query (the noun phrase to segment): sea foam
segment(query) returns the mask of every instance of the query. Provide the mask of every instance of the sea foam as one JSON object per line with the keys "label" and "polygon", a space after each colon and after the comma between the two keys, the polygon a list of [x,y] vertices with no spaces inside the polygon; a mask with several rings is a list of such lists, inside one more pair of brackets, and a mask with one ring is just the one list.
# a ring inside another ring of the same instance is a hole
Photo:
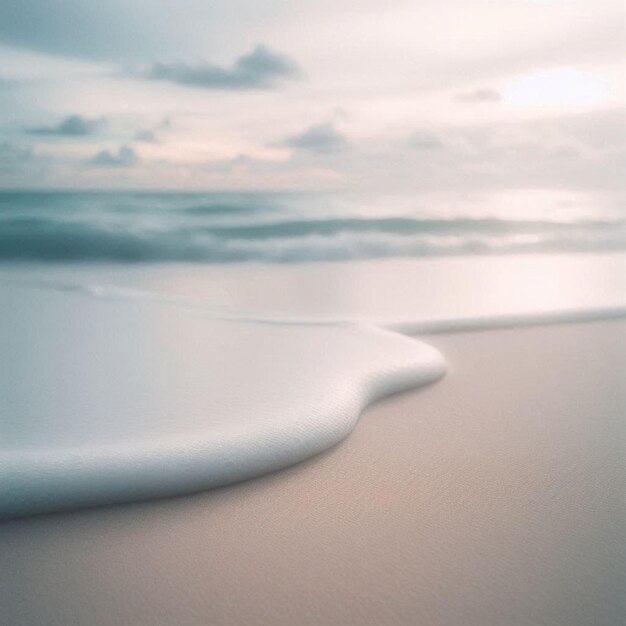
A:
{"label": "sea foam", "polygon": [[420,341],[368,325],[352,323],[261,323],[250,320],[220,319],[210,312],[137,297],[107,297],[101,290],[65,291],[0,283],[2,368],[0,379],[0,516],[5,517],[178,494],[219,486],[282,468],[319,453],[340,441],[352,430],[364,406],[385,395],[431,382],[445,374],[445,361],[436,350]]}
{"label": "sea foam", "polygon": [[360,321],[279,316],[211,307],[205,301],[106,285],[0,281],[0,352],[0,518],[188,493],[231,483],[289,466],[335,445],[350,433],[364,407],[378,398],[435,381],[445,374],[446,364],[440,352],[423,342],[399,333],[420,334],[626,317],[626,305],[454,318]]}

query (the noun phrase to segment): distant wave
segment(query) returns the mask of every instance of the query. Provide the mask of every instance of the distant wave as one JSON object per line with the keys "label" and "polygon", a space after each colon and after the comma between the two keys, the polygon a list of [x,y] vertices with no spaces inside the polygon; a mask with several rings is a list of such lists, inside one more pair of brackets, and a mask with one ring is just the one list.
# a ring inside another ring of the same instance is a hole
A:
{"label": "distant wave", "polygon": [[116,262],[125,263],[176,262],[224,263],[253,261],[282,263],[286,262],[365,259],[369,258],[552,252],[626,250],[626,219],[600,210],[588,219],[554,220],[550,214],[537,213],[536,219],[508,219],[499,214],[469,212],[461,206],[457,215],[443,217],[436,210],[416,207],[413,203],[392,198],[352,200],[320,194],[229,193],[48,192],[0,192],[0,261]]}
{"label": "distant wave", "polygon": [[574,223],[570,222],[507,220],[493,218],[471,219],[418,219],[402,217],[376,218],[351,217],[313,220],[298,220],[219,227],[209,227],[205,232],[221,237],[235,239],[271,239],[287,237],[304,237],[312,235],[330,236],[342,233],[375,233],[405,235],[416,234],[453,234],[476,233],[493,234],[551,232],[556,232],[566,229],[603,229],[615,226],[617,222],[609,221],[589,221]]}
{"label": "distant wave", "polygon": [[0,219],[0,260],[152,262],[165,261],[232,262],[255,261],[282,262],[471,254],[499,254],[533,252],[560,252],[626,250],[626,223],[618,221],[557,222],[545,221],[515,221],[495,219],[415,219],[398,217],[384,218],[342,218],[264,222],[226,225],[156,220],[148,223],[127,221],[119,223],[104,219],[77,220],[55,219],[44,216],[16,218],[14,214]]}
{"label": "distant wave", "polygon": [[258,211],[258,207],[239,204],[213,203],[202,204],[183,207],[182,209],[175,208],[174,210],[193,216],[200,216],[202,217],[216,215],[225,215],[248,214]]}

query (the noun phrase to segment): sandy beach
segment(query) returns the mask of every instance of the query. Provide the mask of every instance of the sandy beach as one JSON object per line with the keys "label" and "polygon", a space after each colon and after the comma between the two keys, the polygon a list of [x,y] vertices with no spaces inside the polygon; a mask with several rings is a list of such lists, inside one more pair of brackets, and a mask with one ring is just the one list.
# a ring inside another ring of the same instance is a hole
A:
{"label": "sandy beach", "polygon": [[427,339],[447,357],[451,369],[445,379],[429,387],[389,398],[367,409],[351,436],[332,450],[287,470],[229,487],[186,497],[13,520],[0,525],[0,599],[5,623],[58,625],[169,624],[403,624],[487,626],[550,625],[613,626],[626,620],[625,485],[625,322],[614,321],[445,335]]}
{"label": "sandy beach", "polygon": [[0,1],[0,382],[0,626],[626,626],[626,237],[624,37],[625,4],[614,0],[419,1],[362,2],[212,0]]}

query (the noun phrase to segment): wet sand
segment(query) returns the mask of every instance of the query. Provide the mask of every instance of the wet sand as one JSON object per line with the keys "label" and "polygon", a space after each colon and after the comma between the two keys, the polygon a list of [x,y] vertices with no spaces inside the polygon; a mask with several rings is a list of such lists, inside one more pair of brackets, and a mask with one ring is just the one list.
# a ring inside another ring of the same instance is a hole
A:
{"label": "wet sand", "polygon": [[225,624],[403,624],[467,626],[576,625],[613,626],[626,621],[626,384],[626,321],[581,324],[443,335],[427,339],[444,353],[451,367],[448,377],[428,388],[389,398],[368,409],[350,437],[330,451],[290,469],[219,490],[167,500],[20,519],[0,524],[0,602],[4,624],[12,625]]}

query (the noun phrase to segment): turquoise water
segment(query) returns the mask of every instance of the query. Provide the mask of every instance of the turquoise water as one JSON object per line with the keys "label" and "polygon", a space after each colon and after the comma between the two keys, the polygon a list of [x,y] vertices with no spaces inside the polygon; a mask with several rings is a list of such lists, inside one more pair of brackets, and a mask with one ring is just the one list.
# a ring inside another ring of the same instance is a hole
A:
{"label": "turquoise water", "polygon": [[626,250],[626,218],[599,208],[594,214],[540,212],[533,208],[508,215],[496,208],[464,207],[445,212],[416,198],[393,196],[371,198],[349,195],[282,193],[0,192],[0,261],[27,261],[180,262],[223,263],[258,261],[285,263],[386,258],[418,258],[440,256],[611,251]]}

